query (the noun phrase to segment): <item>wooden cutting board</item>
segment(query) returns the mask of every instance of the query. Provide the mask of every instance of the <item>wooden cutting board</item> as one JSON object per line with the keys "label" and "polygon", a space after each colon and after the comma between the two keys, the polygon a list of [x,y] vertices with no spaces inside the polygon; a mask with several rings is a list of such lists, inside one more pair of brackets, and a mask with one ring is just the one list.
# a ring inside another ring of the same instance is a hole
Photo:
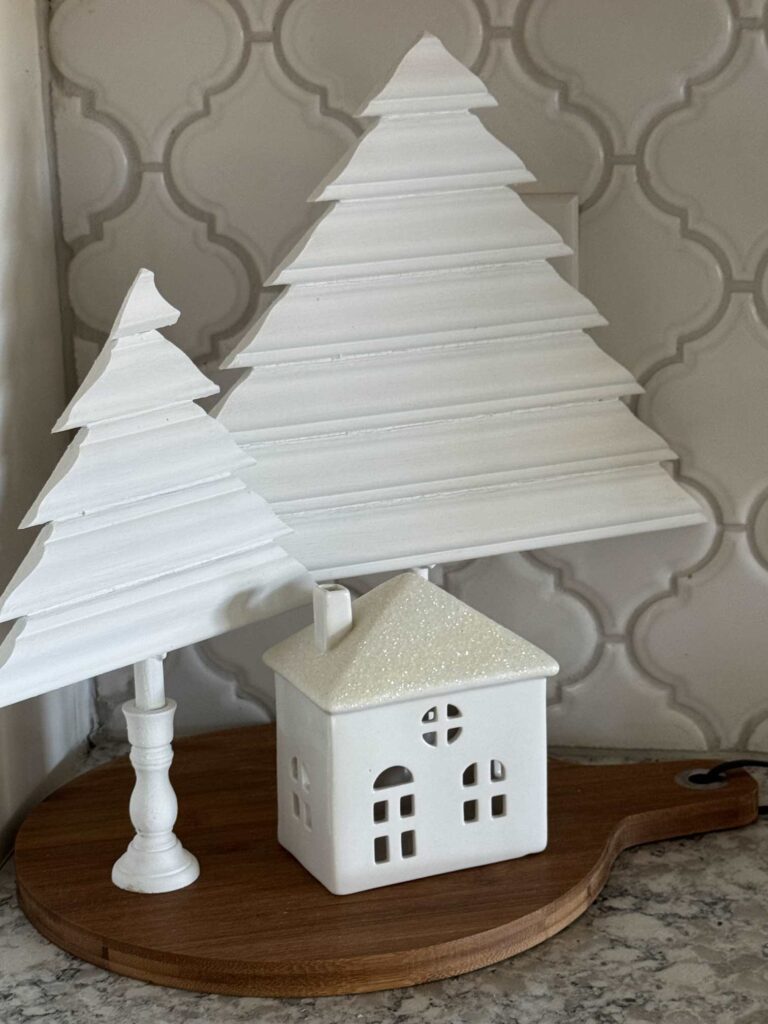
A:
{"label": "wooden cutting board", "polygon": [[127,976],[179,988],[235,995],[302,996],[350,993],[406,986],[468,972],[514,955],[554,935],[581,914],[597,896],[617,855],[627,847],[656,840],[747,825],[757,816],[757,786],[746,772],[735,772],[723,788],[691,789],[679,785],[678,775],[707,761],[600,765],[551,762],[549,785],[550,843],[545,853],[342,897],[331,895],[276,843],[274,726],[258,726],[177,740],[172,779],[181,805],[176,833],[201,862],[201,877],[189,888],[168,894],[146,895],[125,892],[110,884],[111,867],[132,834],[127,810],[134,772],[125,758],[96,769],[64,786],[31,812],[19,833],[16,850],[19,897],[25,913],[42,935],[82,959]]}

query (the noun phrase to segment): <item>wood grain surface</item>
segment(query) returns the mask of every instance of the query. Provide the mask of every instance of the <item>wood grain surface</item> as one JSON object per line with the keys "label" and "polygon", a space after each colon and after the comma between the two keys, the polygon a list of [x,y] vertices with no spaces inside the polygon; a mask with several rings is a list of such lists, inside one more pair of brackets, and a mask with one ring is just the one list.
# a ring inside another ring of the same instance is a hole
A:
{"label": "wood grain surface", "polygon": [[17,840],[17,872],[20,902],[29,919],[44,936],[76,956],[124,975],[173,987],[236,995],[303,996],[360,992],[405,986],[459,974],[508,958],[554,935],[583,912],[601,890],[617,853],[630,846],[659,839],[746,825],[757,817],[757,786],[747,773],[735,772],[724,789],[694,790],[681,787],[675,777],[703,761],[587,766],[552,761],[550,768],[550,843],[542,854],[342,897],[331,896],[276,841],[274,726],[259,726],[178,740],[172,777],[181,803],[177,831],[184,844],[200,859],[201,877],[187,889],[156,896],[120,891],[110,883],[110,869],[131,833],[127,807],[134,776],[126,758],[96,769],[66,785],[31,812]]}

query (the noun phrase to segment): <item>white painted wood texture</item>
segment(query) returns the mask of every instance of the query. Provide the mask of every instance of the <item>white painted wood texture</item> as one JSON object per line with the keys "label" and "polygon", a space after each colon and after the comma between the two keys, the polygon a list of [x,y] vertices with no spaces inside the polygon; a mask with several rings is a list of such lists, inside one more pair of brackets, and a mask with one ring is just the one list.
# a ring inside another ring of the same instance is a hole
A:
{"label": "white painted wood texture", "polygon": [[676,458],[659,436],[636,420],[620,399],[643,389],[582,330],[606,323],[593,305],[545,262],[569,252],[561,237],[506,186],[533,180],[518,157],[486,130],[469,109],[496,105],[481,80],[450,55],[435,36],[425,35],[406,55],[382,91],[362,108],[361,116],[379,118],[313,194],[318,201],[339,200],[274,271],[269,283],[289,285],[222,364],[247,371],[213,411],[255,459],[242,475],[295,531],[284,544],[319,580],[701,522],[702,510],[660,464]]}
{"label": "white painted wood texture", "polygon": [[[332,206],[310,234],[295,247],[268,280],[268,284],[314,283],[388,274],[491,265],[500,262],[519,261],[568,255],[571,251],[553,228],[531,211],[517,195],[507,189],[484,189],[475,191],[448,192],[421,196],[400,196],[369,203],[339,203]],[[464,249],[457,251],[456,237],[464,235]],[[517,240],[516,248],[510,250],[510,236]]]}
{"label": "white painted wood texture", "polygon": [[171,892],[191,884],[199,875],[199,864],[196,858],[185,849],[173,831],[179,804],[168,776],[173,757],[172,742],[176,703],[165,696],[163,663],[164,655],[144,659],[134,666],[135,699],[124,704],[122,709],[126,720],[128,737],[131,744],[130,759],[136,774],[136,782],[130,798],[129,812],[136,833],[125,852],[112,867],[112,882],[124,890],[147,893]]}
{"label": "white painted wood texture", "polygon": [[103,350],[55,429],[81,428],[22,524],[45,524],[0,601],[0,621],[18,618],[0,649],[0,707],[195,642],[311,600],[311,582],[305,570],[274,541],[289,530],[237,474],[251,463],[223,428],[193,402],[219,390],[157,329],[175,323],[179,313],[159,295],[151,272],[142,269],[130,289]]}

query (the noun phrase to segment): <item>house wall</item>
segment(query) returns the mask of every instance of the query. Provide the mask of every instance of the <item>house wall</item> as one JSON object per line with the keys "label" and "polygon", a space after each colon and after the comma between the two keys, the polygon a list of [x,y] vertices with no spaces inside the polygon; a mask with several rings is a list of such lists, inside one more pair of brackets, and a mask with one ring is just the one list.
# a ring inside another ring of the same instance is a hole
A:
{"label": "house wall", "polygon": [[[60,454],[61,440],[50,436],[50,428],[61,410],[65,393],[49,167],[40,58],[45,32],[38,36],[38,18],[43,6],[29,0],[0,0],[0,224],[0,419],[2,423],[2,449],[0,453],[0,586],[4,587],[33,538],[29,531],[21,535],[16,527]],[[0,861],[7,850],[23,810],[71,770],[89,728],[89,700],[87,684],[66,689],[0,711]]]}
{"label": "house wall", "polygon": [[[278,677],[278,758],[280,839],[330,890],[342,894],[537,852],[546,846],[547,832],[545,681],[531,680],[464,691],[335,715],[325,714],[293,686]],[[304,800],[301,784],[291,780],[290,757],[295,756],[309,768],[313,813],[311,831],[293,812],[290,798],[294,791]],[[406,767],[414,778],[411,784],[375,789],[376,778],[389,767]],[[387,801],[387,821],[374,822],[373,804]],[[376,864],[376,837],[387,840],[385,859]],[[499,761],[504,778],[490,779],[491,760]],[[464,782],[464,771],[476,764],[475,781]],[[403,834],[412,833],[413,850],[401,846]],[[492,816],[492,797],[504,798],[504,804]],[[414,803],[401,814],[400,798],[410,796]],[[464,802],[476,803],[468,812],[472,820],[464,820]],[[459,713],[453,718],[446,714],[450,705]],[[433,732],[435,743],[427,743],[423,737]],[[423,721],[434,709],[436,720]],[[459,730],[451,742],[447,730]]]}
{"label": "house wall", "polygon": [[327,885],[331,883],[333,813],[330,781],[332,772],[331,719],[302,693],[279,675],[276,680],[278,831],[279,842],[289,850],[317,877]]}
{"label": "house wall", "polygon": [[[448,572],[449,589],[553,653],[564,669],[550,692],[550,736],[558,744],[683,749],[768,749],[766,586],[768,582],[768,403],[768,191],[765,187],[768,135],[764,130],[768,67],[764,4],[749,0],[326,0],[55,0],[51,31],[57,136],[69,289],[75,329],[65,342],[83,371],[93,357],[124,288],[141,262],[155,267],[160,286],[184,313],[173,338],[205,364],[214,364],[267,300],[261,283],[281,252],[318,216],[303,200],[357,136],[352,112],[422,29],[431,29],[480,74],[501,104],[482,116],[490,128],[521,154],[545,192],[576,193],[580,199],[580,285],[611,322],[595,338],[647,387],[637,411],[681,453],[681,477],[704,501],[710,520],[700,527],[474,562]],[[302,616],[203,645],[187,657],[178,684],[194,705],[189,728],[205,727],[208,702],[219,710],[225,686],[227,721],[272,711],[271,679],[258,654]],[[125,695],[127,680],[114,678],[102,692],[105,719]],[[251,692],[262,706],[236,697]]]}

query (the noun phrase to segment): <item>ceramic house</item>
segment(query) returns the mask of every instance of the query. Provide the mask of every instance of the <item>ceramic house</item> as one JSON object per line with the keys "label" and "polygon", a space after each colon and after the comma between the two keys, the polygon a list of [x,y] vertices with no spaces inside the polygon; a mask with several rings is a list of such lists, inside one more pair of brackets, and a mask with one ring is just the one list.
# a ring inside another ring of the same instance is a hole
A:
{"label": "ceramic house", "polygon": [[547,841],[545,681],[559,670],[550,656],[411,571],[389,580],[352,603],[347,589],[331,584],[316,590],[315,623],[267,651],[264,659],[276,672],[278,815],[279,842],[333,893],[344,894],[542,851]]}

